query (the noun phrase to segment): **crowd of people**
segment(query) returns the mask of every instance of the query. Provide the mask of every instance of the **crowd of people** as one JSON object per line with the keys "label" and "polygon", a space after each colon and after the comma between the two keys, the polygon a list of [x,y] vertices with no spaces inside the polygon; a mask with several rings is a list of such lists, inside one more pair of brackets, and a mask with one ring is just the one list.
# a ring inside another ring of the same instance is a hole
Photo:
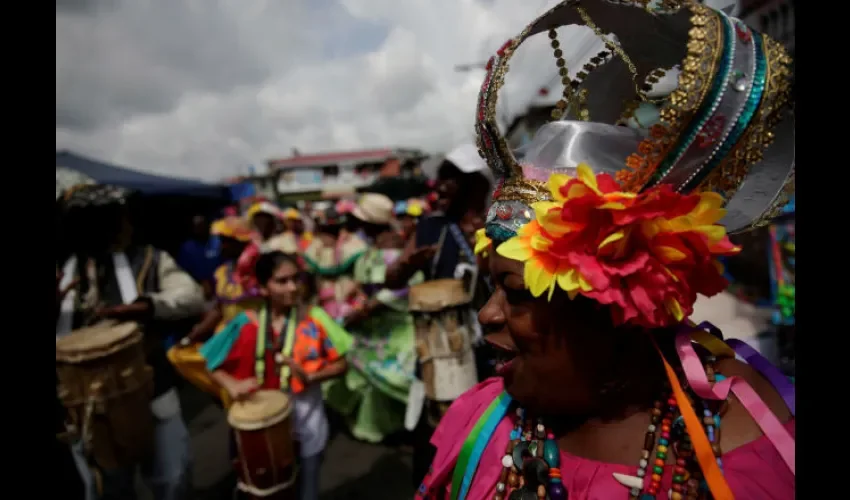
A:
{"label": "crowd of people", "polygon": [[[689,321],[697,295],[715,296],[727,286],[718,260],[738,253],[727,234],[769,221],[793,188],[793,148],[770,149],[766,135],[794,143],[779,114],[787,99],[790,61],[781,46],[725,14],[693,2],[646,7],[587,0],[562,2],[506,43],[489,62],[476,114],[477,145],[468,144],[451,151],[439,168],[432,197],[397,201],[373,192],[310,213],[260,200],[241,214],[233,208],[215,220],[195,219],[196,237],[184,244],[174,260],[133,231],[133,193],[110,186],[83,186],[64,194],[65,210],[84,223],[57,273],[57,356],[85,325],[134,322],[143,325],[146,364],[152,371],[152,451],[112,468],[98,462],[97,438],[83,432],[70,449],[90,499],[134,499],[133,478],[139,466],[157,500],[187,499],[192,456],[175,386],[180,376],[214,396],[233,416],[253,401],[273,415],[271,392],[289,395],[298,480],[260,488],[245,466],[249,447],[234,418],[230,453],[245,470],[238,489],[250,498],[271,498],[285,490],[305,500],[317,500],[321,465],[329,434],[328,412],[339,413],[354,438],[375,443],[400,433],[412,439],[417,499],[544,500],[634,498],[791,499],[795,496],[794,386],[758,353],[707,324]],[[499,128],[495,103],[513,54],[528,37],[547,32],[566,88],[552,119],[521,152],[510,149]],[[578,23],[623,35],[590,65],[597,78],[567,73],[556,27]],[[679,71],[679,87],[647,93],[638,78],[651,88],[665,71]],[[667,46],[689,51],[683,66],[671,68]],[[605,100],[586,100],[601,85],[607,90]],[[653,69],[638,75],[630,57]],[[774,175],[762,176],[758,168],[763,157]],[[63,385],[59,380],[62,405],[72,407]],[[653,35],[634,38],[634,25]],[[79,431],[79,421],[62,428]]]}
{"label": "crowd of people", "polygon": [[[189,487],[190,449],[175,389],[178,375],[216,397],[226,409],[263,389],[283,389],[292,396],[294,430],[300,456],[299,486],[302,498],[318,499],[319,463],[329,435],[326,407],[340,415],[355,438],[374,443],[414,430],[427,439],[434,426],[424,415],[405,430],[411,387],[418,379],[414,318],[408,310],[408,286],[453,275],[460,264],[478,266],[473,250],[475,232],[483,227],[484,212],[491,187],[485,164],[471,143],[451,151],[439,168],[433,192],[427,197],[396,202],[381,194],[367,192],[354,199],[342,199],[325,209],[303,213],[294,207],[282,208],[272,201],[257,201],[240,214],[236,206],[225,209],[219,218],[193,217],[191,234],[171,259],[170,254],[145,244],[145,235],[134,231],[134,193],[114,186],[87,185],[68,191],[62,199],[70,223],[98,229],[81,235],[57,276],[57,339],[100,320],[144,323],[148,364],[154,369],[154,406],[168,409],[156,414],[154,452],[142,470],[159,472],[146,478],[156,498],[181,499]],[[73,453],[91,498],[132,498],[135,467],[100,471],[77,442]],[[256,364],[258,338],[267,363]],[[427,465],[431,457],[427,449],[417,463]],[[293,337],[288,351],[279,343]],[[425,476],[423,465],[413,481]],[[279,376],[284,366],[291,380]],[[422,398],[411,404],[431,405]]]}

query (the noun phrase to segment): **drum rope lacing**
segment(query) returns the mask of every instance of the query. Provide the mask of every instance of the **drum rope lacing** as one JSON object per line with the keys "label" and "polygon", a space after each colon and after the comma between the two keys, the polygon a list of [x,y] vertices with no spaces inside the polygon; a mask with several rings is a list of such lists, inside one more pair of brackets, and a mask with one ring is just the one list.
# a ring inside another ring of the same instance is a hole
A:
{"label": "drum rope lacing", "polygon": [[[287,480],[281,483],[276,484],[268,488],[260,488],[252,484],[247,483],[241,480],[237,481],[237,489],[258,497],[265,497],[289,488],[293,485],[297,478],[298,472],[298,468],[297,464],[293,464],[293,472],[291,477]],[[247,460],[241,459],[240,461],[244,476],[250,480],[251,476],[248,467]],[[243,449],[241,439],[238,432],[236,434],[237,445],[240,450]],[[275,463],[273,447],[269,446],[268,449],[272,463]],[[274,479],[277,480],[276,470]]]}
{"label": "drum rope lacing", "polygon": [[297,473],[294,473],[290,479],[283,483],[278,484],[269,488],[261,488],[239,481],[237,483],[237,489],[254,496],[263,497],[269,496],[273,494],[290,488],[295,482],[297,478]]}

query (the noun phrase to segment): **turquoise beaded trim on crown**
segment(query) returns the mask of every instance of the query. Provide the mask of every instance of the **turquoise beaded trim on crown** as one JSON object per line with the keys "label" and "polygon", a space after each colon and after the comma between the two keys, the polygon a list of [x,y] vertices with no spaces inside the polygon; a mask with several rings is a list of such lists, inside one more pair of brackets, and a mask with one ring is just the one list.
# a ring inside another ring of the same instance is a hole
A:
{"label": "turquoise beaded trim on crown", "polygon": [[698,186],[719,163],[724,160],[729,152],[737,143],[745,132],[761,102],[766,83],[767,60],[764,53],[762,36],[754,32],[753,40],[755,44],[756,69],[751,93],[746,102],[740,117],[714,157],[699,174],[687,184],[686,189]]}
{"label": "turquoise beaded trim on crown", "polygon": [[672,170],[676,164],[692,145],[707,122],[711,119],[718,104],[725,94],[727,87],[726,83],[733,67],[735,51],[734,28],[730,19],[726,15],[721,15],[724,25],[724,32],[723,49],[721,59],[721,70],[713,82],[708,97],[698,113],[698,117],[691,121],[684,135],[684,139],[667,155],[653,175],[652,179],[643,189],[647,189],[661,182]]}
{"label": "turquoise beaded trim on crown", "polygon": [[[746,89],[745,99],[732,119],[727,130],[722,136],[705,162],[677,187],[676,191],[690,190],[691,181],[702,173],[713,166],[712,160],[715,159],[721,150],[721,146],[725,143],[734,129],[734,125],[737,123],[746,107],[747,100],[751,97],[755,83],[755,75],[758,67],[757,46],[755,42],[748,44],[744,43],[749,46],[750,54],[750,68],[747,74],[754,75],[747,84]],[[738,20],[733,20],[736,26],[736,30],[741,29],[745,31],[750,40],[752,40],[752,31],[745,25]],[[737,81],[730,80],[730,84],[736,85]],[[734,74],[730,76],[734,78]]]}
{"label": "turquoise beaded trim on crown", "polygon": [[487,237],[496,242],[501,242],[506,241],[511,238],[517,235],[516,231],[511,230],[503,226],[496,224],[488,224],[485,231]]}

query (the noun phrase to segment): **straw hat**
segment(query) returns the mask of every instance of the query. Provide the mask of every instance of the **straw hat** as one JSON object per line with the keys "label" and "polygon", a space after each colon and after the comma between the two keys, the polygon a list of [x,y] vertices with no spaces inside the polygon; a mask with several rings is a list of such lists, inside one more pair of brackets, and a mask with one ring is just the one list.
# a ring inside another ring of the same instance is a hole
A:
{"label": "straw hat", "polygon": [[357,205],[352,211],[352,215],[363,222],[379,225],[387,225],[392,220],[394,205],[391,199],[384,195],[376,193],[367,193],[362,195]]}
{"label": "straw hat", "polygon": [[276,218],[282,218],[282,212],[277,206],[270,202],[266,201],[262,201],[255,204],[250,207],[247,212],[246,215],[249,219],[260,213],[268,214]]}
{"label": "straw hat", "polygon": [[282,214],[282,218],[286,220],[297,220],[301,219],[301,213],[297,209],[293,208],[289,208],[284,210]]}
{"label": "straw hat", "polygon": [[213,235],[228,237],[239,241],[246,242],[250,241],[252,233],[250,226],[244,218],[236,216],[229,216],[212,222],[210,230]]}

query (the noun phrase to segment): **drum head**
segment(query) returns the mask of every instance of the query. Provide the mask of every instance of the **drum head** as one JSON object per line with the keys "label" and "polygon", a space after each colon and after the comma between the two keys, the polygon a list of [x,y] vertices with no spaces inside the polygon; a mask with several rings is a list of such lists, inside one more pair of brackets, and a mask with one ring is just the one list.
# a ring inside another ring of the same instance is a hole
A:
{"label": "drum head", "polygon": [[259,390],[245,401],[234,403],[230,408],[228,414],[228,421],[231,426],[240,430],[255,430],[269,427],[287,418],[291,411],[290,398],[281,391],[269,390]]}
{"label": "drum head", "polygon": [[409,310],[416,312],[436,312],[451,307],[455,307],[467,304],[472,300],[465,289],[463,280],[455,279],[439,279],[429,281],[410,287],[408,295]]}
{"label": "drum head", "polygon": [[135,335],[140,335],[138,324],[133,322],[120,323],[110,322],[103,322],[92,326],[79,329],[66,336],[56,340],[56,352],[57,360],[75,362],[98,358],[113,353],[114,349],[130,340]]}

